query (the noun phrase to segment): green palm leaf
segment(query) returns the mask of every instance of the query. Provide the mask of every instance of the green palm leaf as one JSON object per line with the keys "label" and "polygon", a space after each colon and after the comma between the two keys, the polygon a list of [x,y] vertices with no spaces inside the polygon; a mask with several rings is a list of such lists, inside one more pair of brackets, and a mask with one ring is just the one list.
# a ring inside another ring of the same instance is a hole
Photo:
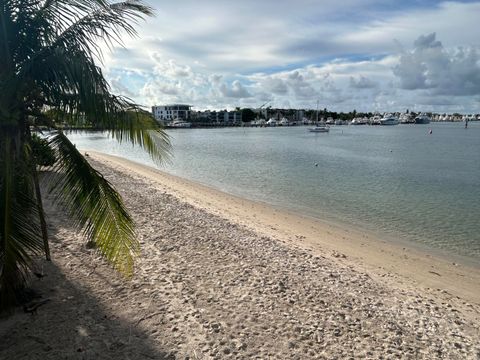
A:
{"label": "green palm leaf", "polygon": [[90,165],[63,133],[59,132],[52,138],[51,143],[57,151],[58,161],[55,167],[56,179],[52,187],[52,191],[58,201],[67,208],[74,225],[78,228],[83,230],[87,238],[96,245],[101,254],[111,261],[115,268],[127,274],[131,274],[133,269],[133,259],[139,250],[139,244],[135,237],[133,220],[128,213],[120,196],[103,176]]}
{"label": "green palm leaf", "polygon": [[120,142],[127,141],[135,145],[140,146],[149,153],[153,160],[159,163],[169,161],[171,144],[167,135],[164,131],[159,128],[158,124],[153,118],[151,114],[143,111],[127,111],[119,116],[116,128],[112,126],[108,131],[112,137],[116,139]]}

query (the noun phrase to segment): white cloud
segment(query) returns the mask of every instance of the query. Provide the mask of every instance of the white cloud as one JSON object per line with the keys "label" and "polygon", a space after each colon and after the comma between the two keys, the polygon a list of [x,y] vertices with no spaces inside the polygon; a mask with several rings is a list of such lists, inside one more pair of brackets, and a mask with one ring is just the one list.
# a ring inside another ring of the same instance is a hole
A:
{"label": "white cloud", "polygon": [[268,76],[263,79],[259,80],[261,81],[261,87],[267,91],[278,95],[284,95],[288,93],[288,88],[284,80],[282,79],[269,76]]}
{"label": "white cloud", "polygon": [[472,48],[461,48],[448,51],[444,48],[441,42],[436,40],[436,33],[425,36],[420,36],[414,43],[415,47],[412,51],[406,52],[401,55],[399,64],[394,69],[394,73],[400,80],[402,88],[411,90],[420,89],[428,89],[430,94],[462,96],[476,95],[480,95],[480,53],[478,49]]}
{"label": "white cloud", "polygon": [[361,75],[357,77],[351,76],[350,79],[350,87],[357,89],[369,89],[377,87],[378,85],[377,83],[369,79],[362,75]]}
{"label": "white cloud", "polygon": [[[314,107],[318,98],[328,108],[340,110],[369,110],[373,107],[389,110],[418,107],[478,111],[479,66],[478,49],[480,44],[476,29],[480,3],[443,2],[423,7],[419,1],[409,5],[391,1],[387,7],[384,1],[377,0],[340,2],[331,0],[323,1],[321,7],[316,0],[300,0],[294,3],[250,0],[233,3],[216,0],[205,1],[200,4],[191,0],[180,0],[174,3],[157,3],[152,0],[151,4],[158,9],[157,18],[148,20],[139,30],[140,38],[126,41],[126,49],[119,48],[105,58],[105,70],[112,83],[113,89],[149,106],[167,102],[187,102],[199,108],[220,108],[240,106],[258,106],[269,100],[276,106]],[[416,40],[414,48],[410,50],[408,45]],[[431,35],[434,30],[438,36]]]}
{"label": "white cloud", "polygon": [[345,32],[339,33],[336,39],[339,45],[351,46],[355,52],[363,48],[368,52],[383,53],[396,51],[398,44],[394,39],[402,43],[409,43],[421,34],[429,34],[435,31],[446,47],[466,46],[479,45],[479,39],[476,31],[480,9],[480,2],[467,3],[450,1],[447,1],[412,9],[400,7],[391,13],[379,11],[373,21],[362,23],[355,29]]}
{"label": "white cloud", "polygon": [[224,97],[235,98],[239,98],[237,99],[252,97],[252,96],[244,86],[237,80],[235,80],[230,88],[227,84],[224,83],[220,84],[219,90]]}
{"label": "white cloud", "polygon": [[122,82],[120,77],[115,77],[117,78],[113,78],[109,79],[109,83],[111,86],[113,92],[117,94],[121,94],[130,98],[131,98],[135,97],[135,93],[133,92],[125,86]]}

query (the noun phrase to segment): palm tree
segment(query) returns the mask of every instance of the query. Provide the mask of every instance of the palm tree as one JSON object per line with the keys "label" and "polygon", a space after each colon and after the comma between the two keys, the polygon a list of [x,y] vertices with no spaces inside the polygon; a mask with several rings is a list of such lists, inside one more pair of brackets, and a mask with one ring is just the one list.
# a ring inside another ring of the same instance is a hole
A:
{"label": "palm tree", "polygon": [[[32,151],[32,129],[40,125],[46,125],[53,130],[49,140],[57,158],[50,190],[57,201],[66,207],[74,225],[83,230],[86,237],[119,270],[128,275],[132,273],[134,256],[138,253],[139,244],[135,237],[134,224],[118,194],[104,177],[92,167],[64,134],[59,125],[80,126],[103,130],[119,141],[128,141],[145,149],[155,159],[160,161],[167,155],[169,146],[168,138],[150,115],[128,99],[111,94],[109,86],[96,62],[102,59],[102,45],[122,44],[121,34],[136,35],[134,25],[145,16],[153,15],[151,9],[138,0],[115,2],[108,0],[1,0],[0,7],[0,309],[10,306],[17,301],[31,270],[33,256],[44,252],[49,260],[48,238],[37,171],[38,164]],[[46,112],[55,116],[45,116]]]}

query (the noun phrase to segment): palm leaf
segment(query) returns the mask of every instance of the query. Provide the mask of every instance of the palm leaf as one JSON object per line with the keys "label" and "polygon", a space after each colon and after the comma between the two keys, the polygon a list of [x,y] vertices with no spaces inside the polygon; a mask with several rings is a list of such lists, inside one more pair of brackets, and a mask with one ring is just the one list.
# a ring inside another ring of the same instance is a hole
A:
{"label": "palm leaf", "polygon": [[[93,55],[96,51],[96,40],[101,34],[103,38],[118,38],[118,27],[134,35],[133,27],[124,18],[132,20],[142,17],[138,14],[151,15],[151,9],[142,5],[139,1],[130,1],[108,4],[102,1],[87,1],[93,9],[57,35],[52,43],[47,45],[35,53],[22,67],[20,78],[35,78],[38,91],[42,96],[42,101],[50,107],[63,110],[57,113],[66,115],[56,120],[66,122],[73,127],[84,126],[107,131],[118,141],[129,141],[133,144],[141,146],[159,163],[167,157],[170,144],[166,135],[152,116],[141,110],[139,106],[126,98],[112,95],[100,68],[94,62]],[[70,0],[61,1],[52,1],[40,11],[44,12],[51,7],[70,12],[70,8],[64,9],[65,4],[72,5]],[[84,6],[81,11],[85,12]]]}
{"label": "palm leaf", "polygon": [[55,167],[56,178],[53,183],[52,191],[58,203],[66,207],[75,227],[82,229],[88,240],[96,244],[98,251],[110,261],[116,269],[128,275],[132,273],[134,256],[139,252],[139,244],[135,237],[133,220],[128,213],[120,196],[103,176],[90,165],[63,133],[59,132],[52,139],[50,143],[57,151],[58,161]]}
{"label": "palm leaf", "polygon": [[128,111],[119,115],[116,123],[116,127],[111,126],[109,132],[113,138],[117,139],[119,142],[128,141],[134,145],[142,147],[153,159],[159,163],[169,160],[171,144],[168,136],[153,118],[152,115],[143,111]]}

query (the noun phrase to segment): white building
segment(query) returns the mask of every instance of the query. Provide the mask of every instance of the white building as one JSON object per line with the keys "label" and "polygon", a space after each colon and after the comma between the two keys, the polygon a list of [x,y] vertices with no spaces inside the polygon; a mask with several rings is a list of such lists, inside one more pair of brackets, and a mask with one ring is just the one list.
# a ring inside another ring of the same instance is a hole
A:
{"label": "white building", "polygon": [[152,107],[152,113],[156,120],[162,123],[166,123],[175,120],[183,120],[185,121],[191,118],[191,105],[179,104],[167,104],[169,105],[155,106]]}

